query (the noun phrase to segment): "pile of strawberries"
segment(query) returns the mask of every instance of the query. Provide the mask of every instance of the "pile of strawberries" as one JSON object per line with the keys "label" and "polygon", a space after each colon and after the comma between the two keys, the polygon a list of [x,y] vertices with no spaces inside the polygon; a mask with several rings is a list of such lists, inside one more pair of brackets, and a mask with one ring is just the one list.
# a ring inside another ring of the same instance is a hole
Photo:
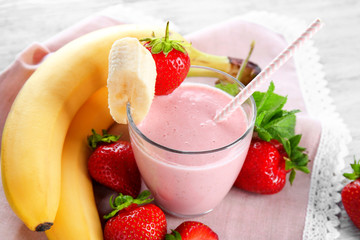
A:
{"label": "pile of strawberries", "polygon": [[[113,211],[103,217],[107,220],[104,227],[104,240],[115,240],[126,239],[181,240],[201,239],[214,240],[218,239],[218,235],[209,227],[201,222],[191,221],[185,221],[169,234],[167,234],[167,224],[164,212],[158,207],[151,203],[150,192],[146,190],[140,194],[141,184],[141,176],[136,164],[130,142],[118,140],[121,137],[108,134],[104,129],[101,135],[92,130],[92,134],[88,139],[89,146],[93,149],[88,161],[88,170],[91,177],[97,182],[115,191],[120,194],[116,198],[110,197],[110,204]],[[169,39],[168,25],[167,23],[165,38],[151,38],[143,39],[145,47],[152,53],[157,69],[157,76],[155,88],[155,95],[161,95],[170,94],[183,82],[189,70],[190,64],[190,59],[184,47],[177,41]]]}
{"label": "pile of strawberries", "polygon": [[132,239],[148,239],[161,240],[166,238],[168,240],[178,240],[205,239],[212,240],[218,239],[217,234],[205,224],[194,221],[186,221],[179,225],[171,234],[167,234],[167,224],[164,212],[158,207],[152,203],[151,194],[147,189],[140,194],[141,184],[141,177],[137,167],[131,145],[128,141],[119,140],[120,136],[116,136],[109,134],[104,129],[101,135],[92,130],[92,134],[88,139],[88,144],[93,150],[88,161],[88,170],[91,177],[97,182],[120,194],[115,198],[111,197],[109,202],[113,211],[103,217],[106,219],[104,230],[104,239],[109,240]]}

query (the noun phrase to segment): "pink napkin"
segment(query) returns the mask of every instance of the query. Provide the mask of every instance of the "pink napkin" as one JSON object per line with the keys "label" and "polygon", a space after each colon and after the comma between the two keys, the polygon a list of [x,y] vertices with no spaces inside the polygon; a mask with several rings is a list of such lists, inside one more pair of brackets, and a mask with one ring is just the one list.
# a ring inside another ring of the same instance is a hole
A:
{"label": "pink napkin", "polygon": [[[307,207],[311,174],[298,173],[293,186],[287,185],[280,193],[273,195],[260,195],[248,193],[236,188],[232,189],[221,204],[210,213],[192,220],[200,221],[210,226],[219,235],[220,239],[246,239],[250,240],[269,239],[285,240],[292,239],[301,239],[304,228]],[[242,58],[246,56],[251,41],[256,40],[255,49],[251,60],[263,68],[282,50],[288,45],[282,36],[259,25],[243,21],[239,18],[235,18],[226,22],[220,23],[197,32],[186,36],[195,47],[203,51],[215,54]],[[34,43],[17,56],[15,62],[0,74],[0,132],[2,133],[4,122],[14,99],[23,84],[46,56],[74,38],[91,31],[121,23],[108,17],[102,16],[96,16],[85,20],[43,43]],[[285,108],[292,109],[300,109],[302,113],[298,114],[297,131],[303,135],[300,145],[307,148],[310,159],[314,160],[321,134],[321,124],[316,120],[311,118],[307,113],[303,97],[301,93],[294,62],[291,60],[271,77],[275,84],[277,93],[288,96],[288,103]],[[46,239],[45,234],[32,232],[28,230],[12,211],[7,202],[1,184],[0,191],[0,235],[2,239],[15,240]],[[168,229],[173,229],[184,220],[167,215]],[[261,90],[266,90],[266,86]]]}

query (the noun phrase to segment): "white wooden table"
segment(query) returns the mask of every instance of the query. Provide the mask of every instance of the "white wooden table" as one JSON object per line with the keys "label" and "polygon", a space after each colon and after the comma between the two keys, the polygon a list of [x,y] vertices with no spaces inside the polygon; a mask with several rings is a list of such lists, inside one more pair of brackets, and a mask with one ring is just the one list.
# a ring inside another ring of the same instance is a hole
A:
{"label": "white wooden table", "polygon": [[[354,0],[330,1],[316,0],[304,0],[300,1],[276,0],[271,1],[261,0],[249,0],[245,1],[237,0],[207,1],[183,0],[179,1],[159,0],[148,1],[144,0],[137,0],[131,1],[127,0],[54,0],[50,1],[42,0],[0,0],[0,71],[10,64],[18,52],[34,41],[43,41],[80,20],[107,7],[117,4],[122,4],[126,7],[136,8],[148,14],[165,20],[169,20],[176,24],[184,34],[192,32],[207,26],[253,10],[262,11],[267,11],[298,18],[310,23],[315,17],[319,17],[325,22],[326,27],[316,35],[315,44],[319,51],[331,92],[331,96],[337,108],[351,132],[353,140],[349,145],[349,155],[347,161],[352,161],[354,154],[359,160],[360,156],[360,58],[360,1]],[[360,231],[350,224],[342,222],[340,229],[341,240],[351,240],[360,239]]]}

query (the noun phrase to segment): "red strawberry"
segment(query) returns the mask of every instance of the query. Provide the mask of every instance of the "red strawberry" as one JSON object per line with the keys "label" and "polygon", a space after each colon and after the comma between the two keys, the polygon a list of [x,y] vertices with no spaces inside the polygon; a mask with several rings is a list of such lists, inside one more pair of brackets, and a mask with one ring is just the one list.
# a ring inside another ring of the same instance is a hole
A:
{"label": "red strawberry", "polygon": [[182,223],[172,232],[171,236],[170,234],[166,234],[166,240],[219,240],[218,236],[211,228],[204,224],[200,222],[194,221],[186,221]]}
{"label": "red strawberry", "polygon": [[125,196],[121,194],[113,201],[110,198],[110,203],[115,210],[104,218],[110,218],[106,223],[104,229],[104,240],[144,239],[153,240],[159,240],[164,238],[166,234],[167,226],[165,215],[160,208],[153,204],[147,204],[140,206],[137,204],[143,204],[153,200],[147,198],[151,195],[149,191],[143,191],[136,200],[129,196]]}
{"label": "red strawberry", "polygon": [[267,142],[258,138],[253,138],[250,145],[246,159],[239,175],[235,183],[235,186],[244,190],[257,193],[266,194],[271,194],[276,193],[282,190],[285,185],[286,181],[286,176],[287,172],[285,169],[285,161],[279,151],[271,142]]}
{"label": "red strawberry", "polygon": [[360,159],[357,163],[354,159],[354,164],[351,164],[352,170],[353,168],[353,173],[345,173],[344,176],[349,179],[354,181],[347,184],[343,189],[341,194],[342,196],[342,202],[347,213],[352,221],[355,225],[356,227],[360,229]]}
{"label": "red strawberry", "polygon": [[[119,193],[130,195],[135,197],[139,194],[141,186],[141,178],[140,173],[136,164],[130,142],[126,141],[119,141],[118,137],[108,134],[103,130],[103,136],[97,134],[93,129],[93,135],[89,139],[89,144],[96,148],[90,156],[88,162],[88,170],[90,175],[94,180]],[[97,146],[97,145],[100,141],[102,143]]]}
{"label": "red strawberry", "polygon": [[264,194],[273,194],[279,192],[284,188],[286,181],[286,175],[290,172],[289,180],[291,184],[294,180],[297,169],[305,173],[309,173],[310,171],[307,166],[309,161],[305,148],[298,146],[301,140],[301,134],[295,134],[296,118],[295,114],[300,110],[286,111],[283,108],[287,101],[287,97],[281,96],[275,93],[274,94],[275,86],[272,81],[266,92],[254,92],[253,96],[255,100],[257,111],[256,119],[254,129],[255,133],[250,145],[247,157],[236,181],[234,185],[242,189],[252,192]]}
{"label": "red strawberry", "polygon": [[151,52],[156,64],[157,76],[155,86],[155,95],[166,95],[172,92],[183,82],[186,77],[189,70],[190,64],[190,59],[188,54],[183,46],[182,46],[180,41],[174,40],[169,40],[169,22],[167,22],[165,37],[161,38],[147,38],[140,40],[146,42],[145,47]]}

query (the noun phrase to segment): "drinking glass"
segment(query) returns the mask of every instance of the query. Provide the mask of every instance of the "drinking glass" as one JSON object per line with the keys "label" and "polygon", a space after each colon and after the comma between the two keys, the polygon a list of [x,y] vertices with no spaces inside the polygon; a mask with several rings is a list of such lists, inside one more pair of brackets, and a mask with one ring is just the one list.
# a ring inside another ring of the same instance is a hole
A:
{"label": "drinking glass", "polygon": [[[165,211],[173,215],[181,217],[191,217],[201,215],[209,212],[215,208],[225,197],[233,185],[240,171],[246,156],[252,136],[254,124],[256,116],[256,108],[254,99],[251,97],[242,104],[241,109],[245,113],[247,125],[246,130],[243,134],[238,136],[236,140],[218,148],[195,151],[190,151],[168,147],[153,140],[148,137],[137,127],[132,118],[130,103],[127,104],[127,113],[130,138],[136,161],[144,182],[154,196],[155,203]],[[245,87],[235,78],[224,72],[212,68],[199,66],[191,66],[188,76],[183,83],[193,82],[214,86],[220,80],[224,82],[236,83],[240,90]]]}

